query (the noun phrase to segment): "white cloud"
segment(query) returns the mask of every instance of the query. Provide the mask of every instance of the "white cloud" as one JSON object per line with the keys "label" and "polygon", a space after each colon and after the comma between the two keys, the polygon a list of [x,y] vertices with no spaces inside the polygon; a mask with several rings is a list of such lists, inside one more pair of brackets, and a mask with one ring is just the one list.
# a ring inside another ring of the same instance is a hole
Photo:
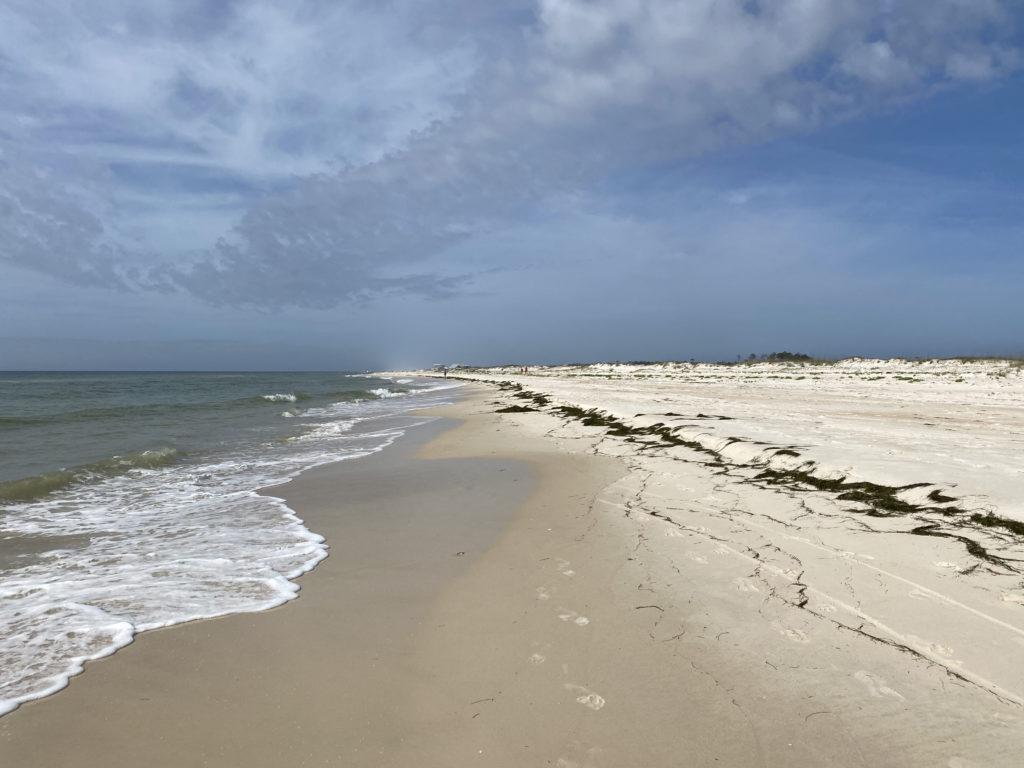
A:
{"label": "white cloud", "polygon": [[996,74],[997,70],[992,55],[983,51],[972,54],[956,52],[951,55],[948,60],[946,70],[950,77],[957,80],[988,80]]}
{"label": "white cloud", "polygon": [[[584,189],[616,172],[801,131],[891,106],[957,82],[996,78],[1018,66],[1009,0],[912,0],[899,4],[858,0],[549,0],[476,3],[458,0],[286,4],[264,0],[236,3],[27,2],[16,0],[0,9],[0,53],[9,64],[0,74],[0,142],[29,162],[55,169],[47,182],[14,173],[0,179],[9,197],[42,206],[30,225],[47,230],[46,205],[67,218],[78,188],[105,201],[89,200],[88,249],[56,256],[33,256],[27,248],[0,250],[0,258],[74,276],[118,273],[127,242],[148,231],[151,251],[172,250],[164,232],[189,225],[189,204],[207,194],[223,194],[248,206],[231,233],[200,255],[176,256],[152,273],[139,266],[140,281],[187,290],[213,302],[324,306],[398,290],[445,296],[466,286],[465,275],[426,273],[426,260],[461,239],[501,226],[538,201],[571,189]],[[67,250],[71,244],[39,232],[35,241]],[[221,217],[204,217],[197,229],[210,230]],[[139,192],[149,187],[153,197],[146,207]]]}
{"label": "white cloud", "polygon": [[210,4],[183,5],[163,0],[142,5],[125,1],[94,4],[63,2],[7,4],[0,12],[0,54],[14,66],[2,77],[6,117],[23,116],[45,130],[25,137],[29,147],[44,151],[90,151],[110,161],[133,160],[132,153],[145,150],[154,161],[203,163],[248,177],[302,174],[329,169],[331,161],[369,162],[403,146],[409,134],[452,115],[452,100],[463,92],[475,66],[471,47],[422,45],[398,14],[359,4],[276,3],[265,0],[231,4],[232,11],[212,21]]}
{"label": "white cloud", "polygon": [[896,56],[887,41],[875,41],[868,43],[860,43],[848,49],[843,55],[839,63],[840,69],[847,74],[882,85],[897,86],[914,81],[918,76],[909,62]]}

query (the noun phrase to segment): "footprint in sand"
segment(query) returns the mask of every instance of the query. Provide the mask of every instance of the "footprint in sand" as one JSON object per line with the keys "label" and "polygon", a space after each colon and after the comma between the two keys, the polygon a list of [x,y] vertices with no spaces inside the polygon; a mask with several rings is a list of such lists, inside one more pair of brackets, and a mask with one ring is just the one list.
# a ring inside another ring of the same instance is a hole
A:
{"label": "footprint in sand", "polygon": [[577,702],[582,704],[595,711],[599,710],[605,706],[605,699],[599,695],[594,693],[590,693],[576,698]]}
{"label": "footprint in sand", "polygon": [[586,626],[591,622],[588,618],[568,609],[560,608],[558,610],[562,612],[558,614],[558,617],[561,621],[566,622],[571,621],[578,626]]}
{"label": "footprint in sand", "polygon": [[937,643],[931,643],[926,646],[927,650],[938,656],[950,659],[954,656],[955,652],[953,648]]}
{"label": "footprint in sand", "polygon": [[733,582],[738,590],[742,592],[753,593],[758,593],[761,591],[752,580],[741,578],[736,578]]}
{"label": "footprint in sand", "polygon": [[536,665],[543,664],[546,660],[546,656],[538,653],[535,653],[530,656],[530,662]]}
{"label": "footprint in sand", "polygon": [[538,600],[547,600],[550,598],[550,594],[545,587],[537,587],[536,590]]}
{"label": "footprint in sand", "polygon": [[[594,768],[597,764],[595,760],[602,750],[597,747],[591,747],[586,749],[581,745],[577,743],[573,743],[569,745],[570,750],[574,753],[573,757],[560,757],[555,764],[555,768]],[[575,759],[579,754],[586,752],[579,759]]]}
{"label": "footprint in sand", "polygon": [[912,635],[906,635],[906,641],[908,645],[921,649],[923,652],[941,657],[951,664],[960,664],[963,662],[952,660],[955,653],[953,648],[934,642],[930,642],[922,638]]}
{"label": "footprint in sand", "polygon": [[804,644],[809,643],[810,641],[806,634],[800,630],[794,628],[786,627],[776,622],[772,624],[776,630],[782,635],[791,641]]}
{"label": "footprint in sand", "polygon": [[707,564],[708,561],[707,558],[695,552],[691,551],[686,553],[687,557],[694,562],[700,564]]}
{"label": "footprint in sand", "polygon": [[577,702],[595,711],[602,709],[606,705],[606,700],[601,696],[582,686],[566,683],[564,686],[566,690],[581,693],[576,698]]}
{"label": "footprint in sand", "polygon": [[733,552],[728,548],[721,545],[715,546],[714,552],[719,555],[729,555]]}
{"label": "footprint in sand", "polygon": [[564,575],[570,577],[575,575],[575,571],[569,568],[570,562],[566,560],[559,558],[558,563],[557,570]]}
{"label": "footprint in sand", "polygon": [[1020,603],[1024,603],[1024,596],[1016,594],[1010,593],[1004,593],[1000,595],[1000,600],[1006,602]]}
{"label": "footprint in sand", "polygon": [[883,679],[866,671],[862,670],[855,673],[853,677],[867,687],[872,696],[877,698],[886,697],[902,700],[905,699],[899,692],[887,686]]}

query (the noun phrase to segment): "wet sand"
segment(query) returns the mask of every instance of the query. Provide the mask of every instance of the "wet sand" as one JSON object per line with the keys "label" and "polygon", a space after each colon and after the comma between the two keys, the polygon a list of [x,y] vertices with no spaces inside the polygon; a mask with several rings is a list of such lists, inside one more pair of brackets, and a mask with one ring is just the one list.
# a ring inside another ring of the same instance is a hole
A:
{"label": "wet sand", "polygon": [[410,667],[411,647],[437,594],[491,545],[517,508],[536,488],[536,473],[527,463],[513,460],[413,460],[412,453],[455,422],[441,421],[419,428],[382,453],[311,470],[290,483],[266,491],[284,497],[313,530],[327,536],[331,556],[301,580],[300,598],[268,612],[236,615],[145,633],[113,656],[91,663],[66,689],[51,697],[29,703],[0,720],[0,766],[182,766],[387,765],[386,753],[410,737],[401,724],[410,681],[418,672]]}

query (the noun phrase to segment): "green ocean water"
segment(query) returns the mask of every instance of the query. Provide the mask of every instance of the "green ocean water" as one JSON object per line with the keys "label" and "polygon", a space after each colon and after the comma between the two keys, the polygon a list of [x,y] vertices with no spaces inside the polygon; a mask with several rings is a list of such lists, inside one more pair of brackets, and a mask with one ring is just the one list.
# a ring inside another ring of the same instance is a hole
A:
{"label": "green ocean water", "polygon": [[303,424],[284,421],[281,415],[291,410],[296,414],[344,401],[375,397],[370,392],[383,386],[380,380],[338,373],[27,373],[0,373],[0,500],[29,497],[60,484],[59,472],[85,476],[91,471],[106,473],[133,466],[155,466],[184,454],[230,448],[233,444],[261,437],[286,436],[302,429]]}
{"label": "green ocean water", "polygon": [[317,464],[357,458],[383,449],[429,417],[410,412],[453,400],[456,383],[409,379],[390,380],[340,373],[45,373],[0,373],[0,714],[61,688],[88,660],[116,651],[140,631],[220,614],[266,609],[292,598],[298,589],[292,580],[326,556],[327,544],[278,499],[257,493],[260,488],[276,485]]}

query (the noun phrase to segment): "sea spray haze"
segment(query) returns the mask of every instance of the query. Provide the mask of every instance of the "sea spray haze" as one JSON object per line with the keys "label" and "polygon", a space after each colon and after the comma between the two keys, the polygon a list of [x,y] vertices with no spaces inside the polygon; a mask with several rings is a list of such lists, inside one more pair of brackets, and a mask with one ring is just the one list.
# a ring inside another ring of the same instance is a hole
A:
{"label": "sea spray haze", "polygon": [[410,410],[450,401],[455,383],[408,379],[386,381],[339,373],[5,373],[0,374],[0,715],[24,701],[61,689],[86,660],[101,657],[130,642],[136,632],[204,617],[269,608],[292,598],[299,589],[291,580],[326,557],[327,546],[278,499],[256,493],[259,488],[283,482],[310,466],[379,451],[426,417],[409,415]]}

